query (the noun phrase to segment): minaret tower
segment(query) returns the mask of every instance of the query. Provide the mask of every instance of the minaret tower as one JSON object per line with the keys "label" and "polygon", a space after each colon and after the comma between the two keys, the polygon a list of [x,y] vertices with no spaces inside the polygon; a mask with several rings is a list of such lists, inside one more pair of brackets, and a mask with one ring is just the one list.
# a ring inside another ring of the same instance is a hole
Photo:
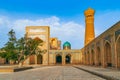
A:
{"label": "minaret tower", "polygon": [[85,18],[85,26],[86,24],[85,31],[85,40],[84,45],[86,45],[95,38],[94,27],[94,15],[95,11],[93,9],[89,8],[84,12]]}

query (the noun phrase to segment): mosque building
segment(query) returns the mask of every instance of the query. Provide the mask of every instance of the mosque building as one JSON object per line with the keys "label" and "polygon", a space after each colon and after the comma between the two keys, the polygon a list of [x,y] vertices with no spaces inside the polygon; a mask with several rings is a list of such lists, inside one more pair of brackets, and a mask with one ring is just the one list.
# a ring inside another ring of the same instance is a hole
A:
{"label": "mosque building", "polygon": [[27,26],[26,29],[27,37],[33,38],[33,39],[37,37],[43,40],[43,46],[39,48],[41,48],[47,50],[47,52],[43,54],[42,53],[38,55],[33,55],[28,58],[24,63],[25,64],[34,64],[49,65],[47,64],[52,65],[59,64],[63,65],[68,64],[78,64],[82,62],[81,58],[79,57],[82,57],[82,53],[80,49],[77,50],[71,49],[71,45],[70,42],[66,41],[63,45],[62,47],[64,48],[61,48],[61,41],[56,38],[57,37],[51,38],[50,35],[50,27],[48,26]]}
{"label": "mosque building", "polygon": [[[95,39],[94,24],[94,16],[95,12],[93,9],[89,8],[84,12],[85,18],[85,34],[84,47],[81,49],[71,49],[72,44],[70,42],[66,40],[66,41],[61,47],[61,41],[56,37],[50,37],[50,27],[48,26],[28,26],[26,27],[26,31],[27,37],[33,38],[33,39],[37,37],[43,40],[43,45],[41,46],[37,46],[41,49],[46,49],[47,51],[46,53],[42,54],[42,53],[38,55],[32,55],[26,60],[25,60],[24,64],[27,65],[47,65],[54,65],[59,64],[63,65],[70,64],[81,64],[95,66],[107,67],[120,68],[120,21],[115,24],[97,37]],[[79,35],[78,33],[77,35]],[[1,58],[0,60],[2,60]]]}

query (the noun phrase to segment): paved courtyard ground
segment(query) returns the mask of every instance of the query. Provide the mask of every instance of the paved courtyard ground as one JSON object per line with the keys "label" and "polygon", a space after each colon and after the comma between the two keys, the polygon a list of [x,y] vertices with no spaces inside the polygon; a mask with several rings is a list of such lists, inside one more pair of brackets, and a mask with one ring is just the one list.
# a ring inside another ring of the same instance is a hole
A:
{"label": "paved courtyard ground", "polygon": [[106,80],[99,77],[86,72],[79,69],[75,68],[71,66],[49,66],[47,67],[38,67],[36,68],[23,71],[11,73],[0,73],[0,80]]}
{"label": "paved courtyard ground", "polygon": [[109,80],[111,79],[114,80],[120,80],[120,69],[110,68],[105,68],[92,66],[78,65],[74,65],[77,67],[83,70],[87,71],[91,73],[91,72],[95,74],[103,76],[109,78]]}

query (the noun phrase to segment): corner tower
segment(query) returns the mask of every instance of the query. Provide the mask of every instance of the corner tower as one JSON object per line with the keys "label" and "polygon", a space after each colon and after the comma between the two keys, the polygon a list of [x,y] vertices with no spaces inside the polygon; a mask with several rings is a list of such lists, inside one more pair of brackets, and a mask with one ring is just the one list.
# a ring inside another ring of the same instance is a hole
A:
{"label": "corner tower", "polygon": [[93,9],[89,8],[84,12],[85,18],[85,26],[86,24],[85,31],[85,36],[84,47],[86,45],[95,38],[94,27],[94,15],[95,11]]}

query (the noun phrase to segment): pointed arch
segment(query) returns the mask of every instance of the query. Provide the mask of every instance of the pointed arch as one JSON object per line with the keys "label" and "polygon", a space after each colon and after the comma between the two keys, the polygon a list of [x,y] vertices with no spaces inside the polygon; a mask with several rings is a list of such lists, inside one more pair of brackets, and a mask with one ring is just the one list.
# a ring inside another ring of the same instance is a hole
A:
{"label": "pointed arch", "polygon": [[117,59],[117,65],[119,69],[120,67],[120,35],[119,35],[116,41],[116,47]]}
{"label": "pointed arch", "polygon": [[35,55],[31,55],[29,61],[30,59],[30,64],[35,64]]}
{"label": "pointed arch", "polygon": [[62,64],[62,56],[59,54],[57,54],[56,57],[56,64]]}
{"label": "pointed arch", "polygon": [[87,53],[85,53],[85,64],[87,64]]}
{"label": "pointed arch", "polygon": [[87,61],[89,65],[90,63],[90,54],[88,50],[87,55],[88,61]]}
{"label": "pointed arch", "polygon": [[101,66],[101,51],[99,45],[97,48],[96,59],[98,63],[98,66]]}
{"label": "pointed arch", "polygon": [[43,57],[40,53],[38,56],[37,54],[37,64],[42,64],[43,62]]}
{"label": "pointed arch", "polygon": [[68,54],[65,56],[65,60],[66,64],[70,64],[71,62],[71,56],[72,55]]}
{"label": "pointed arch", "polygon": [[84,64],[86,64],[86,51],[84,54]]}
{"label": "pointed arch", "polygon": [[94,58],[95,53],[94,55],[94,50],[92,48],[91,53],[91,64],[94,65],[95,65],[95,56]]}
{"label": "pointed arch", "polygon": [[112,67],[112,56],[111,49],[111,45],[109,41],[106,41],[104,51],[105,49],[105,55],[104,53],[105,57],[104,56],[105,59],[105,63],[107,67]]}

